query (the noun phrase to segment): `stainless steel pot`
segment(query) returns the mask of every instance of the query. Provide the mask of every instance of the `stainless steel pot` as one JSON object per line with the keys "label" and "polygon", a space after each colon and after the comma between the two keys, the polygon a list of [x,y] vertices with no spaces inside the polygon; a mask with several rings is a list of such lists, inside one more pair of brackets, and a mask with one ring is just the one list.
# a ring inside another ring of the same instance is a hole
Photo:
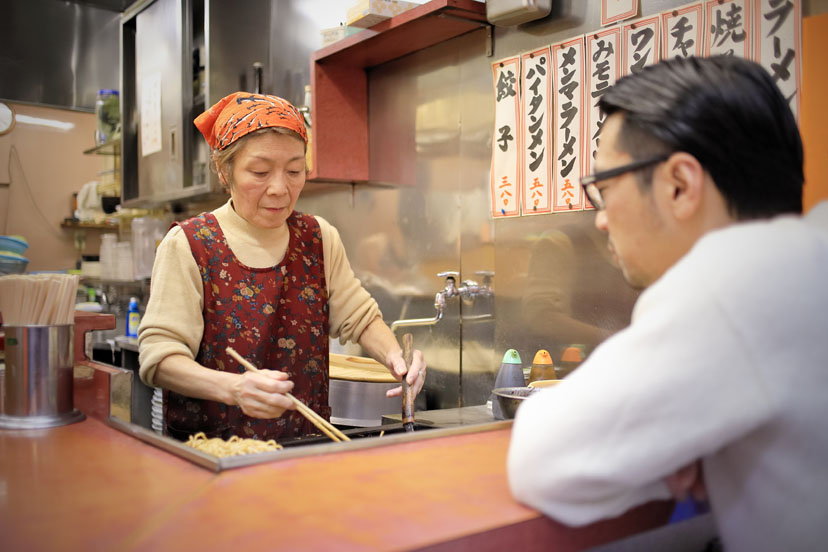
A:
{"label": "stainless steel pot", "polygon": [[331,407],[331,422],[335,424],[359,427],[368,427],[380,425],[382,416],[386,414],[395,414],[401,412],[401,397],[389,398],[385,396],[386,391],[398,386],[397,382],[391,383],[356,381],[331,379],[329,385],[329,403]]}
{"label": "stainless steel pot", "polygon": [[[402,413],[402,397],[387,398],[385,392],[401,385],[390,374],[386,367],[372,359],[331,353],[330,361],[329,404],[332,410],[331,420],[334,424],[358,427],[380,426],[383,415]],[[425,406],[425,398],[422,393],[415,403],[416,408],[422,410]]]}

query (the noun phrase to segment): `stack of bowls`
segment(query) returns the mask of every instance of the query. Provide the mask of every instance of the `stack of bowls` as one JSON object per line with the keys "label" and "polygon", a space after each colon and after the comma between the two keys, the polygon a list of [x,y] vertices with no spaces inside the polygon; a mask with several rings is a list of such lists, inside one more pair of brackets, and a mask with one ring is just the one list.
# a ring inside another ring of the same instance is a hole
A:
{"label": "stack of bowls", "polygon": [[151,422],[152,428],[156,433],[161,434],[163,433],[163,401],[162,390],[159,388],[154,388],[152,399]]}
{"label": "stack of bowls", "polygon": [[30,260],[22,255],[28,247],[27,241],[21,236],[0,236],[0,275],[11,274],[20,274],[24,272]]}

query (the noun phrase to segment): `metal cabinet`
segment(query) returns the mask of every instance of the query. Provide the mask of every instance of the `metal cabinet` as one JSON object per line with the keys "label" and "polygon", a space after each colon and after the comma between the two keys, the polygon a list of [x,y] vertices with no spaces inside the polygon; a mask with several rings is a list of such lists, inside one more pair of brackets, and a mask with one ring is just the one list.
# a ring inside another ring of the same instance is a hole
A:
{"label": "metal cabinet", "polygon": [[121,32],[122,204],[128,207],[157,205],[178,200],[199,198],[221,190],[216,177],[208,168],[209,150],[192,121],[202,111],[229,93],[240,90],[267,92],[263,76],[268,74],[270,10],[270,0],[246,0],[242,2],[229,2],[221,0],[141,0],[124,12],[121,19]]}

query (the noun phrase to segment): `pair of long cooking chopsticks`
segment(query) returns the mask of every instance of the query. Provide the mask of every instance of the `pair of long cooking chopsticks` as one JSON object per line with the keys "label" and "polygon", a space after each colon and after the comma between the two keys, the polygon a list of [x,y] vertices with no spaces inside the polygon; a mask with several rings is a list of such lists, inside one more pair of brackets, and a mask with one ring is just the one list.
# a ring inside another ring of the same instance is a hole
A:
{"label": "pair of long cooking chopsticks", "polygon": [[[350,439],[334,426],[290,393],[284,393],[296,406],[298,411],[312,423],[316,427],[334,441],[350,441]],[[226,351],[243,366],[248,370],[255,372],[260,370],[257,367],[245,359],[231,347],[227,347]]]}

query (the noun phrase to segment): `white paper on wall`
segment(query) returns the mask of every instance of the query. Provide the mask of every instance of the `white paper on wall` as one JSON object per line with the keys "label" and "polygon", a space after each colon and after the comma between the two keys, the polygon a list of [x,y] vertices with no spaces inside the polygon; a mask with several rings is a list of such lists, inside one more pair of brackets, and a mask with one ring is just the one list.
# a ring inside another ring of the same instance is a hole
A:
{"label": "white paper on wall", "polygon": [[[622,57],[622,47],[621,28],[617,26],[584,36],[586,51],[586,99],[587,107],[585,111],[586,119],[585,129],[587,133],[585,158],[583,163],[585,174],[591,174],[594,170],[594,160],[600,138],[600,132],[604,122],[604,116],[598,107],[598,102],[603,93],[621,77]],[[594,208],[587,198],[584,198],[585,210]]]}
{"label": "white paper on wall", "polygon": [[520,216],[520,181],[521,139],[519,110],[520,104],[519,78],[520,74],[520,57],[513,57],[492,63],[494,89],[495,111],[492,153],[491,186],[491,207],[493,217]]}
{"label": "white paper on wall", "polygon": [[627,75],[637,73],[646,66],[656,63],[660,60],[660,53],[659,49],[660,41],[660,17],[656,15],[651,17],[643,18],[623,25],[623,56],[624,62],[623,75]]}
{"label": "white paper on wall", "polygon": [[800,0],[755,0],[754,8],[755,18],[756,51],[755,58],[761,65],[767,69],[786,98],[794,114],[799,122],[801,81],[801,9]]}
{"label": "white paper on wall", "polygon": [[583,209],[583,195],[579,180],[583,173],[584,129],[584,44],[583,37],[578,37],[552,46],[553,74],[555,127],[554,140],[555,160],[553,202],[553,211],[574,211]]}
{"label": "white paper on wall", "polygon": [[141,83],[140,121],[141,129],[141,153],[143,157],[162,150],[161,85],[161,73],[153,73],[144,76],[140,79]]}
{"label": "white paper on wall", "polygon": [[722,55],[735,55],[746,58],[752,59],[752,51],[753,39],[751,23],[751,6],[752,0],[706,0],[705,5],[705,56]]}
{"label": "white paper on wall", "polygon": [[552,71],[550,47],[540,49],[522,54],[521,59],[522,83],[522,157],[522,215],[550,213],[552,209],[552,165],[550,161],[551,151],[551,95]]}
{"label": "white paper on wall", "polygon": [[602,27],[625,19],[637,16],[639,9],[639,0],[602,0]]}
{"label": "white paper on wall", "polygon": [[704,3],[700,1],[662,12],[662,37],[661,58],[666,60],[676,57],[702,56],[704,40]]}

